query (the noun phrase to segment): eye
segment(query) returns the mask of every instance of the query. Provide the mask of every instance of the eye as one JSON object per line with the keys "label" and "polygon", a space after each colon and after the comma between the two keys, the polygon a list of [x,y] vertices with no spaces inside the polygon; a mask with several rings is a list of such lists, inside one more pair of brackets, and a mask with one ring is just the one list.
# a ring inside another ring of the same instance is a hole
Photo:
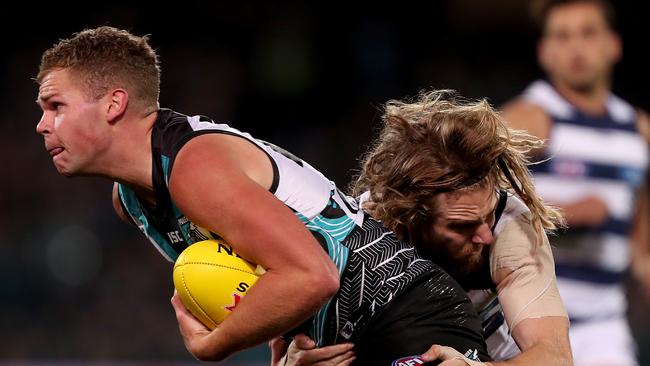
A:
{"label": "eye", "polygon": [[496,219],[496,209],[492,211],[488,217],[487,222],[488,226],[492,227],[495,223]]}
{"label": "eye", "polygon": [[64,105],[62,102],[54,101],[56,102],[51,102],[52,109],[59,111]]}
{"label": "eye", "polygon": [[453,223],[449,225],[449,228],[454,231],[461,234],[466,235],[473,233],[480,224],[479,223],[467,222],[463,222],[461,223]]}
{"label": "eye", "polygon": [[569,32],[565,30],[561,30],[553,33],[552,37],[556,39],[555,40],[562,42],[566,42],[569,38]]}
{"label": "eye", "polygon": [[592,26],[588,27],[587,27],[582,30],[582,34],[584,38],[592,38],[596,36],[598,32],[596,28]]}

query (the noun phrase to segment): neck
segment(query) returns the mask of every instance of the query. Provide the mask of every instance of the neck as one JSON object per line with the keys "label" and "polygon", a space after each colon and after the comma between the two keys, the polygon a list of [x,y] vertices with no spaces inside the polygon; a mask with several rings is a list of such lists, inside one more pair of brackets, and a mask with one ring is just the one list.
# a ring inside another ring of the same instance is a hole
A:
{"label": "neck", "polygon": [[609,84],[602,82],[591,88],[587,88],[583,90],[574,88],[565,83],[555,80],[552,81],[552,82],[557,91],[570,103],[574,105],[580,111],[588,115],[597,116],[602,115],[606,113],[606,102],[609,95]]}
{"label": "neck", "polygon": [[116,126],[113,136],[114,143],[109,154],[110,160],[106,162],[104,176],[129,187],[144,200],[154,203],[155,199],[152,176],[152,157],[151,134],[158,114],[154,112],[142,118],[135,118],[118,122],[122,126]]}

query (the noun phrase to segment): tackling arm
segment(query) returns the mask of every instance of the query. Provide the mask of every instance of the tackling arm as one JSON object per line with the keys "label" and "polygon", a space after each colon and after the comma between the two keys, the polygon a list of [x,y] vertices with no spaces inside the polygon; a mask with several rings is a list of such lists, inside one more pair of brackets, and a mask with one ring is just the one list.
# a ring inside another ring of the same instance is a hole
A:
{"label": "tackling arm", "polygon": [[510,360],[501,362],[493,362],[493,365],[573,365],[568,334],[569,322],[557,289],[552,252],[545,232],[541,244],[526,216],[522,215],[516,220],[509,222],[498,235],[490,256],[493,279],[497,285],[498,296],[512,334],[522,353]]}

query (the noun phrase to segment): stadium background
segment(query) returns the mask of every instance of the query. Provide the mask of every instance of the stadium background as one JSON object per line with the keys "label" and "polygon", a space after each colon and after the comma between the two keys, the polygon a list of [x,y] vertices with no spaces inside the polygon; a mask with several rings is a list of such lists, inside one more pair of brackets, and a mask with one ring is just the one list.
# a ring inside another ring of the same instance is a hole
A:
{"label": "stadium background", "polygon": [[[426,87],[455,89],[468,97],[487,97],[497,106],[521,91],[528,82],[542,75],[535,61],[535,28],[529,19],[529,1],[507,0],[451,0],[416,4],[357,6],[350,3],[315,5],[296,2],[277,4],[184,2],[159,6],[117,3],[70,10],[71,5],[51,4],[44,6],[23,2],[13,9],[1,8],[4,56],[0,58],[0,156],[3,174],[0,187],[0,364],[91,363],[195,364],[182,345],[169,300],[172,292],[171,267],[135,229],[120,223],[111,210],[110,183],[94,179],[67,180],[57,174],[34,129],[41,112],[34,103],[38,85],[33,81],[41,53],[58,40],[84,28],[107,24],[128,29],[139,35],[151,33],[151,43],[159,52],[162,62],[161,105],[189,114],[203,114],[278,144],[308,161],[344,188],[379,123],[379,106],[388,99],[412,95]],[[650,109],[646,27],[639,2],[617,2],[618,28],[624,39],[624,59],[617,67],[614,91],[644,109]],[[634,283],[630,282],[631,322],[638,338],[643,365],[650,365],[650,321],[647,315],[648,306]],[[266,349],[262,347],[231,359],[228,364],[268,365]]]}

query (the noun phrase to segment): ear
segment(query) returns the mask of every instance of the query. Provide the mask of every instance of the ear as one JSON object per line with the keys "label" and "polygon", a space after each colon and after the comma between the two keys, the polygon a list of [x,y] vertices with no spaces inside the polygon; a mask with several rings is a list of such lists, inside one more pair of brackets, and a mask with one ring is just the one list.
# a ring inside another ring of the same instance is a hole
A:
{"label": "ear", "polygon": [[127,107],[129,100],[129,96],[127,91],[123,89],[115,89],[108,93],[108,103],[106,111],[106,118],[109,123],[114,123],[123,117]]}
{"label": "ear", "polygon": [[617,33],[611,32],[609,37],[608,44],[608,49],[610,60],[613,64],[617,63],[621,59],[622,55],[622,41],[620,37]]}
{"label": "ear", "polygon": [[547,73],[550,67],[550,56],[548,50],[548,48],[544,39],[543,38],[538,41],[537,46],[537,57],[538,63],[542,69]]}

